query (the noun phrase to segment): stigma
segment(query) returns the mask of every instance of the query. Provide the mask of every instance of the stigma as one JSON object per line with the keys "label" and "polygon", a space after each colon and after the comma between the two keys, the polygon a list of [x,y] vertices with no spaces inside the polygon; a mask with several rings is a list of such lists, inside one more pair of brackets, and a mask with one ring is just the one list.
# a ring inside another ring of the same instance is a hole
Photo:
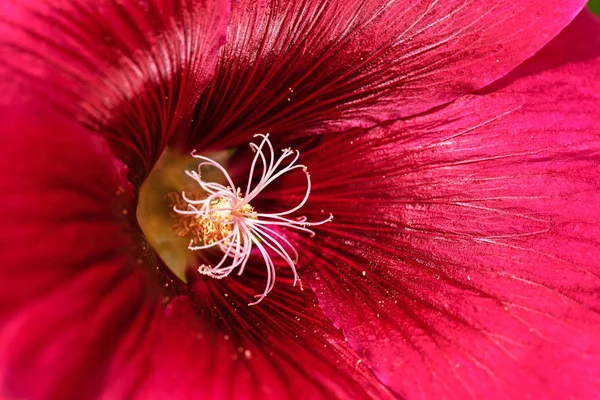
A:
{"label": "stigma", "polygon": [[[266,270],[266,285],[263,293],[254,297],[258,299],[248,305],[254,305],[260,303],[274,287],[276,271],[273,255],[279,258],[292,270],[294,278],[294,286],[300,282],[296,267],[299,255],[293,244],[286,238],[285,230],[291,229],[303,232],[313,237],[315,233],[310,227],[324,224],[331,221],[333,216],[317,222],[309,222],[306,216],[292,216],[305,205],[310,195],[311,181],[306,165],[297,164],[300,153],[296,150],[284,149],[277,159],[268,135],[259,134],[254,136],[262,139],[258,144],[250,142],[250,147],[255,154],[249,169],[249,177],[244,191],[235,185],[227,170],[216,161],[192,152],[192,156],[200,161],[197,171],[189,170],[184,173],[198,184],[199,190],[193,194],[183,193],[170,195],[174,211],[179,218],[179,232],[181,236],[192,236],[188,248],[194,252],[214,248],[219,250],[222,254],[220,261],[213,265],[202,264],[198,268],[198,273],[217,279],[225,278],[235,271],[242,276],[252,252],[256,250],[263,259]],[[306,189],[302,200],[295,206],[285,211],[273,213],[260,212],[250,204],[265,188],[284,175],[296,169],[302,170],[306,178]],[[201,170],[206,166],[214,168],[224,176],[223,183],[204,181]]]}

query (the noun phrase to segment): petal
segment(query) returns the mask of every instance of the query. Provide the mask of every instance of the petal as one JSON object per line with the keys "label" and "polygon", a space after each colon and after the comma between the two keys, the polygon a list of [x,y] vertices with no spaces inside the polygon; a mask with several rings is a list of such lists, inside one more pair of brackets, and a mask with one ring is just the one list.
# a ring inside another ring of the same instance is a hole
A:
{"label": "petal", "polygon": [[600,21],[585,12],[539,54],[501,82],[478,95],[468,96],[424,115],[374,130],[366,134],[323,139],[304,160],[313,173],[313,212],[332,211],[335,221],[321,228],[315,245],[306,244],[303,264],[324,312],[342,329],[353,347],[384,383],[407,398],[545,398],[594,398],[600,390],[600,126],[597,112],[600,107]]}
{"label": "petal", "polygon": [[315,297],[309,289],[303,291],[291,285],[292,279],[283,278],[265,300],[256,306],[247,306],[253,299],[252,295],[263,288],[265,278],[261,265],[249,265],[243,275],[219,280],[203,277],[194,272],[190,276],[193,294],[193,301],[183,297],[175,298],[167,307],[165,322],[153,346],[153,358],[145,381],[137,393],[138,399],[185,399],[196,398],[219,399],[291,399],[299,398],[320,399],[342,398],[361,399],[392,399],[392,395],[359,360],[357,354],[350,349],[340,332],[331,325],[318,306]]}
{"label": "petal", "polygon": [[187,131],[193,105],[213,74],[219,48],[223,43],[228,19],[229,3],[225,0],[131,0],[71,1],[48,2],[36,0],[7,0],[0,5],[0,76],[4,76],[1,91],[0,103],[11,103],[17,100],[35,103],[48,103],[84,123],[93,131],[100,131],[110,142],[114,150],[130,167],[138,179],[148,172],[170,138],[178,129]]}
{"label": "petal", "polygon": [[537,51],[569,23],[586,3],[582,0],[565,0],[550,2],[535,0],[512,1],[502,0],[493,2],[481,0],[460,1],[356,0],[319,0],[301,1],[241,0],[233,3],[230,28],[215,76],[209,90],[203,94],[195,116],[195,137],[190,137],[187,146],[223,146],[225,138],[236,144],[247,142],[250,134],[266,132],[273,134],[339,131],[353,127],[370,127],[378,122],[421,112],[475,90],[503,76]]}
{"label": "petal", "polygon": [[150,289],[149,280],[138,267],[137,257],[143,257],[125,233],[124,211],[134,215],[127,193],[128,188],[123,167],[108,149],[104,141],[74,124],[63,121],[52,115],[31,110],[26,112],[1,110],[0,124],[3,128],[0,189],[2,193],[0,204],[0,388],[0,398],[56,399],[95,398],[104,383],[107,367],[123,345],[130,329],[147,321],[152,315],[152,304],[159,304],[157,295]]}

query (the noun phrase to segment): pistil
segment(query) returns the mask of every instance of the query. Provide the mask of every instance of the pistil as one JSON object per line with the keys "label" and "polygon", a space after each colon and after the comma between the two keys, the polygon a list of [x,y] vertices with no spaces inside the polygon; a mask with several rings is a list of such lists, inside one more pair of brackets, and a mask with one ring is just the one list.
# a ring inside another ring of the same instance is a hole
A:
{"label": "pistil", "polygon": [[[199,273],[217,279],[227,277],[236,269],[239,276],[243,273],[252,252],[256,248],[263,259],[267,273],[267,282],[263,293],[255,296],[257,300],[249,305],[259,304],[274,287],[276,271],[271,255],[277,255],[290,267],[294,275],[294,286],[300,281],[296,267],[299,255],[293,244],[287,239],[283,231],[288,228],[307,233],[312,237],[316,234],[310,227],[324,224],[332,220],[332,215],[321,221],[309,222],[305,216],[291,217],[305,205],[310,195],[311,182],[306,165],[297,164],[300,152],[289,149],[282,150],[282,154],[276,160],[274,148],[266,135],[254,135],[263,139],[259,144],[250,143],[251,149],[256,153],[249,169],[249,176],[245,192],[235,185],[225,168],[212,159],[192,153],[192,156],[200,160],[197,171],[186,171],[187,175],[199,184],[199,191],[193,195],[185,193],[170,195],[174,212],[180,217],[178,223],[180,236],[192,236],[188,248],[193,251],[198,251],[213,248],[219,249],[223,255],[220,261],[215,265],[202,264],[198,268]],[[257,212],[250,204],[266,187],[285,174],[300,168],[306,176],[307,185],[303,200],[290,210],[275,213]],[[225,184],[203,181],[201,169],[206,165],[217,169],[224,175]],[[262,168],[259,181],[253,185],[254,176],[259,164]]]}

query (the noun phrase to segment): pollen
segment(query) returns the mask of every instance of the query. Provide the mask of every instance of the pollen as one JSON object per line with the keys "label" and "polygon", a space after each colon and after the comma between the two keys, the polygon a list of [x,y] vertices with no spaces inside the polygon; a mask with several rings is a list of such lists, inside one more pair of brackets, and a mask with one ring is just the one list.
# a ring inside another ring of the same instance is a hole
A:
{"label": "pollen", "polygon": [[[225,198],[218,198],[214,199],[210,202],[206,216],[199,214],[181,214],[177,212],[173,213],[176,221],[174,229],[179,237],[193,237],[192,241],[190,245],[191,249],[205,245],[210,245],[221,242],[228,243],[234,229],[235,223],[234,217],[246,216],[251,219],[258,219],[254,214],[254,208],[248,203],[244,203],[239,187],[237,193],[237,201],[243,203],[239,210],[235,210],[229,200]],[[173,192],[169,194],[172,209],[184,209],[188,204],[186,200],[178,193]]]}
{"label": "pollen", "polygon": [[[262,139],[259,144],[249,143],[255,155],[249,169],[249,176],[244,192],[234,184],[231,177],[224,167],[212,159],[192,153],[193,157],[200,160],[197,171],[187,170],[185,174],[197,183],[197,189],[191,192],[170,193],[169,198],[175,220],[174,229],[180,237],[191,237],[188,250],[197,251],[216,249],[222,253],[220,261],[214,265],[201,264],[198,268],[198,273],[217,279],[225,278],[235,270],[239,276],[243,273],[254,250],[262,257],[266,271],[266,285],[263,293],[255,296],[257,300],[248,305],[259,304],[274,287],[276,271],[274,257],[279,258],[290,267],[294,276],[294,285],[301,284],[296,267],[300,255],[288,237],[287,231],[292,230],[307,233],[312,237],[316,234],[311,228],[331,221],[333,216],[317,222],[309,222],[306,216],[291,216],[305,205],[309,197],[311,188],[311,179],[306,166],[297,163],[300,152],[285,148],[278,158],[267,135],[254,135]],[[302,170],[306,177],[306,189],[302,200],[295,206],[285,211],[270,213],[257,211],[250,204],[266,187],[285,174],[298,169]],[[224,184],[203,180],[202,167],[211,167],[219,171],[224,177]]]}

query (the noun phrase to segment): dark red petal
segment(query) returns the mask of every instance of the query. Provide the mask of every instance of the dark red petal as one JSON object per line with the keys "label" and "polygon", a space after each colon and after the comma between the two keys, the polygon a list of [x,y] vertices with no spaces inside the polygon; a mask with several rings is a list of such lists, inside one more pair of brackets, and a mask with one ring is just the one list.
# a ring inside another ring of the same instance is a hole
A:
{"label": "dark red petal", "polygon": [[138,399],[186,399],[195,398],[218,399],[330,399],[334,398],[361,399],[390,399],[392,395],[359,360],[357,354],[350,349],[340,331],[333,327],[319,307],[310,289],[301,290],[291,285],[291,279],[278,276],[278,284],[265,300],[256,306],[248,306],[257,291],[262,292],[265,281],[262,265],[256,264],[248,267],[243,275],[219,280],[199,276],[195,271],[191,277],[195,301],[182,297],[174,299],[167,307],[163,328],[156,336],[149,372],[137,395]]}
{"label": "dark red petal", "polygon": [[238,143],[247,142],[250,134],[261,132],[276,134],[337,131],[354,127],[370,127],[380,121],[421,112],[482,87],[507,73],[533,54],[565,27],[585,4],[584,0],[564,0],[549,2],[537,0],[507,1],[473,0],[469,1],[389,0],[317,0],[301,1],[241,0],[233,3],[230,28],[213,83],[202,96],[195,119],[196,135],[187,143],[198,148],[206,145],[223,146],[224,138]]}
{"label": "dark red petal", "polygon": [[0,104],[26,100],[38,103],[48,103],[84,123],[92,130],[101,131],[121,158],[130,166],[135,174],[143,176],[161,153],[169,138],[179,129],[188,130],[193,105],[213,74],[219,47],[223,44],[228,18],[229,2],[225,0],[99,0],[73,1],[7,0],[0,3],[0,90]]}
{"label": "dark red petal", "polygon": [[0,158],[0,168],[3,172],[0,182],[0,315],[0,398],[59,399],[93,398],[105,383],[107,366],[125,343],[126,333],[136,326],[144,324],[152,315],[152,304],[158,304],[157,297],[150,291],[147,278],[137,268],[136,252],[130,238],[124,235],[124,212],[134,213],[126,194],[128,188],[122,164],[112,155],[104,141],[74,124],[58,120],[55,116],[31,111],[24,113],[3,110],[0,114],[3,154]]}
{"label": "dark red petal", "polygon": [[334,213],[334,221],[319,230],[313,258],[304,253],[307,274],[322,307],[384,383],[408,398],[545,398],[595,398],[600,391],[600,130],[600,80],[600,22],[586,12],[536,56],[496,86],[479,95],[468,96],[433,112],[361,135],[325,139],[304,161],[312,172],[314,214],[323,209]]}

